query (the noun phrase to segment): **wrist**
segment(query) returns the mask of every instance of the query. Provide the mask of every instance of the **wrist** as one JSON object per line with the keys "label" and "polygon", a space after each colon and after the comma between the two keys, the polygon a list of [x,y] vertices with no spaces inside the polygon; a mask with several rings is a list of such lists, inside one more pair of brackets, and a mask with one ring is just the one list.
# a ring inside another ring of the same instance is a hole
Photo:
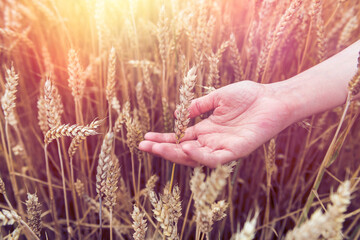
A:
{"label": "wrist", "polygon": [[273,93],[274,97],[279,99],[285,105],[289,112],[289,117],[286,122],[287,126],[314,114],[322,112],[339,106],[345,103],[348,93],[348,84],[351,79],[357,70],[357,59],[360,46],[360,40],[346,49],[323,62],[287,80],[271,84],[268,86]]}

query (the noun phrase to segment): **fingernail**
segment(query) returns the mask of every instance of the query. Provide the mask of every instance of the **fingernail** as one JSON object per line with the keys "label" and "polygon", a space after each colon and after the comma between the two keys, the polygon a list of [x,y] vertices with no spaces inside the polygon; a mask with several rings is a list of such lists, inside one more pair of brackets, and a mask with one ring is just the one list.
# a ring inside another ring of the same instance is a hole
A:
{"label": "fingernail", "polygon": [[151,132],[147,132],[144,136],[145,139],[149,138],[151,136]]}

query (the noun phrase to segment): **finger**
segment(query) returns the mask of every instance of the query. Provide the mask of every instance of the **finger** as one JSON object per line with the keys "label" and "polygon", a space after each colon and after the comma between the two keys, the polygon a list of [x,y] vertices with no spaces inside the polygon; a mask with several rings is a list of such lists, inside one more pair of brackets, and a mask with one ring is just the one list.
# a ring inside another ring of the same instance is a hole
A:
{"label": "finger", "polygon": [[[160,143],[176,143],[176,138],[174,133],[165,133],[147,132],[144,137],[146,141],[147,140]],[[195,139],[196,136],[194,132],[194,128],[193,127],[189,127],[191,128],[186,129],[185,134],[181,139],[181,141],[190,140]]]}
{"label": "finger", "polygon": [[190,118],[193,118],[198,116],[202,114],[212,110],[216,108],[218,104],[218,100],[217,97],[218,95],[216,91],[209,94],[193,100],[190,105],[189,110],[190,114]]}
{"label": "finger", "polygon": [[198,165],[198,163],[194,161],[191,160],[183,151],[180,145],[176,144],[168,143],[158,143],[150,141],[144,141],[140,142],[139,147],[140,150],[148,152],[159,156],[170,161],[181,164],[194,167]]}
{"label": "finger", "polygon": [[147,140],[155,142],[174,143],[176,142],[175,134],[173,133],[161,133],[153,132],[149,132],[145,134],[144,138]]}
{"label": "finger", "polygon": [[214,150],[210,148],[205,146],[205,147],[201,146],[199,142],[195,141],[190,141],[192,142],[187,142],[181,146],[185,154],[187,154],[189,158],[201,164],[214,168],[220,164],[223,164],[233,160],[237,158],[236,157],[232,152],[225,149],[218,150],[212,151]]}

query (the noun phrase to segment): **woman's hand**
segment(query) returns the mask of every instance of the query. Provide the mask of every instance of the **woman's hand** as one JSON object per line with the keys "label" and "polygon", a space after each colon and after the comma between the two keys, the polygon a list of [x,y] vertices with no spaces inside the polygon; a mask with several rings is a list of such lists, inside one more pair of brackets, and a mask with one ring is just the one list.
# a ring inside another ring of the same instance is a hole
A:
{"label": "woman's hand", "polygon": [[[228,162],[247,155],[291,124],[311,115],[328,110],[345,103],[348,92],[348,83],[357,71],[358,55],[360,44],[359,40],[341,52],[321,63],[289,79],[284,81],[264,85],[249,81],[244,81],[228,85],[193,101],[189,110],[192,118],[212,110],[214,111],[208,118],[188,128],[180,144],[176,144],[174,133],[147,133],[139,146],[140,150],[155,154],[174,162],[194,166],[200,164],[212,167]],[[352,99],[360,99],[359,94]]]}
{"label": "woman's hand", "polygon": [[208,118],[190,127],[186,130],[185,135],[181,140],[180,144],[176,144],[175,133],[158,133],[150,132],[145,135],[145,141],[142,141],[139,146],[140,150],[155,154],[174,162],[191,166],[195,166],[199,163],[210,167],[214,167],[247,155],[260,146],[287,126],[290,113],[287,105],[276,97],[270,85],[264,85],[249,81],[242,81],[221,88],[203,97],[193,100],[189,109],[191,118],[195,117],[212,110],[214,111]]}

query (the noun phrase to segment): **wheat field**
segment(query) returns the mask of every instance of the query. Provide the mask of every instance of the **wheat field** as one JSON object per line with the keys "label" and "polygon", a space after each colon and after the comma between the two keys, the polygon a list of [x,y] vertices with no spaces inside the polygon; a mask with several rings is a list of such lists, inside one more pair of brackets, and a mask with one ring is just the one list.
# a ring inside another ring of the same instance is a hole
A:
{"label": "wheat field", "polygon": [[[0,114],[0,239],[245,239],[360,239],[360,149],[359,101],[348,101],[347,107],[339,107],[310,117],[290,126],[248,156],[214,169],[203,167],[193,168],[179,165],[141,151],[137,147],[147,131],[175,132],[179,141],[186,127],[201,121],[200,117],[189,121],[187,109],[192,100],[231,83],[247,80],[263,83],[283,81],[323,61],[360,39],[360,2],[354,0],[106,0],[0,0],[0,93],[2,110]],[[174,118],[174,110],[181,113],[179,119]]]}

